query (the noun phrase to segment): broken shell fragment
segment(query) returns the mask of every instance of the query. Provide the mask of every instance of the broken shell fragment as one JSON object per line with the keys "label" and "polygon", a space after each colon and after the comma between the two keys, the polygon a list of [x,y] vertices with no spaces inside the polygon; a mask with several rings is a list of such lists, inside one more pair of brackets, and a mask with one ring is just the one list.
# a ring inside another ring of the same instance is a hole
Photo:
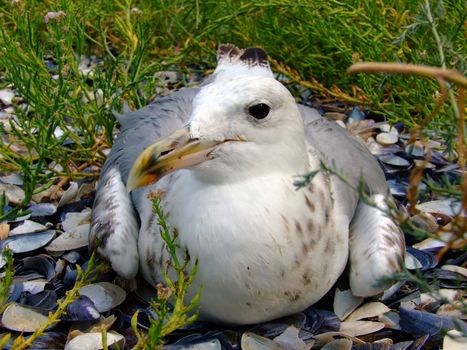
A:
{"label": "broken shell fragment", "polygon": [[91,209],[89,208],[84,208],[82,211],[78,212],[70,212],[65,215],[65,219],[61,224],[64,232],[71,232],[78,227],[85,224],[89,224],[91,219]]}
{"label": "broken shell fragment", "polygon": [[0,195],[1,197],[4,193],[8,200],[8,203],[15,205],[19,205],[25,198],[25,192],[18,186],[10,184],[6,184],[0,183]]}
{"label": "broken shell fragment", "polygon": [[341,291],[338,287],[335,292],[334,301],[334,313],[338,316],[340,320],[344,320],[346,318],[363,302],[364,298],[355,296],[352,293],[350,289]]}
{"label": "broken shell fragment", "polygon": [[332,341],[328,343],[323,347],[320,349],[325,350],[351,350],[352,348],[352,344],[353,344],[351,340],[346,338],[341,338],[343,339],[337,339]]}
{"label": "broken shell fragment", "polygon": [[289,349],[306,350],[312,347],[308,345],[299,337],[299,329],[293,326],[290,326],[279,336],[276,337],[272,340],[276,343],[283,346],[285,349]]}
{"label": "broken shell fragment", "polygon": [[39,232],[43,231],[47,229],[47,227],[41,224],[34,221],[26,220],[23,223],[15,227],[14,229],[10,230],[9,236],[15,235],[22,234]]}
{"label": "broken shell fragment", "polygon": [[64,192],[59,201],[58,206],[59,208],[63,206],[72,202],[75,198],[79,187],[77,182],[71,181],[69,185],[68,189]]}
{"label": "broken shell fragment", "polygon": [[374,333],[384,328],[385,324],[380,322],[366,321],[346,321],[341,323],[340,332],[353,336],[357,337],[358,336]]}
{"label": "broken shell fragment", "polygon": [[[104,349],[102,334],[101,332],[96,332],[92,333],[85,333],[77,336],[70,340],[65,346],[65,350],[97,350]],[[123,336],[115,332],[106,332],[106,344],[105,348],[111,345],[118,344],[119,348],[123,348],[125,340]]]}
{"label": "broken shell fragment", "polygon": [[241,346],[242,350],[288,350],[285,347],[269,339],[250,332],[246,332],[242,335],[241,342]]}
{"label": "broken shell fragment", "polygon": [[453,199],[439,199],[431,201],[422,203],[417,205],[416,208],[423,212],[438,213],[453,217],[460,211],[461,205],[460,201]]}

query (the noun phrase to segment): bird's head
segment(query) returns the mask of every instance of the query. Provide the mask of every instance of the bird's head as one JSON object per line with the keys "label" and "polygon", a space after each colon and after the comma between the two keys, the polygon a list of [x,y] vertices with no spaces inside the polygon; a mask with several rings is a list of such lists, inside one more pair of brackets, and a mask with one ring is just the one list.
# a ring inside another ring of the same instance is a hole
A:
{"label": "bird's head", "polygon": [[[213,182],[233,181],[274,172],[282,172],[290,175],[304,172],[308,163],[308,157],[306,149],[303,122],[296,104],[289,91],[269,74],[259,70],[259,75],[236,69],[232,72],[225,68],[218,71],[213,81],[202,87],[193,101],[192,113],[188,124],[165,138],[148,147],[136,160],[130,173],[127,185],[128,190],[151,184],[167,174],[182,168],[190,168],[202,181]],[[270,72],[268,65],[266,69]]]}

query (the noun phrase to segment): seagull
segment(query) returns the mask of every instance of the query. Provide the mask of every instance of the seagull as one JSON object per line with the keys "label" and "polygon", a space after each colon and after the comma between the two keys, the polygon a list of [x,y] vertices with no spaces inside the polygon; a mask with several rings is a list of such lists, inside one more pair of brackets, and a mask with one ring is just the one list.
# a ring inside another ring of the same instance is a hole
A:
{"label": "seagull", "polygon": [[[122,278],[133,279],[139,271],[152,286],[164,281],[164,272],[169,269],[170,258],[162,239],[149,195],[153,191],[162,192],[161,203],[168,225],[176,231],[180,257],[189,252],[192,267],[197,260],[197,272],[186,297],[192,299],[201,288],[199,320],[238,325],[259,323],[302,311],[322,298],[345,271],[354,296],[374,296],[385,289],[377,281],[401,270],[405,251],[404,238],[397,223],[386,213],[392,200],[381,168],[364,144],[336,123],[326,120],[316,110],[296,103],[292,95],[273,75],[265,51],[260,48],[241,49],[229,44],[219,46],[217,69],[199,87],[183,89],[160,99],[142,109],[119,117],[121,129],[100,175],[92,215],[90,246],[109,262]],[[317,173],[306,188],[297,189],[294,183],[297,178],[313,171]],[[364,200],[354,188],[363,183],[369,200]],[[321,170],[321,164],[332,167],[340,176]]]}

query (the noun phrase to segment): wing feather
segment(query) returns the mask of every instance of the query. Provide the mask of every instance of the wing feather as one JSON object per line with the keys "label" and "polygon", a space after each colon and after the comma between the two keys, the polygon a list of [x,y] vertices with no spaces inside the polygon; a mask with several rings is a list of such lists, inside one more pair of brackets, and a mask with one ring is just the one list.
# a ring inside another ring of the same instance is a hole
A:
{"label": "wing feather", "polygon": [[[168,135],[175,130],[187,123],[191,113],[192,101],[198,91],[197,87],[179,91],[167,97],[161,98],[157,102],[137,111],[118,117],[121,124],[121,130],[103,167],[96,191],[96,195],[92,215],[92,222],[89,240],[91,250],[96,249],[99,254],[110,262],[114,270],[121,276],[129,279],[135,277],[138,270],[139,261],[137,245],[140,223],[138,212],[135,209],[135,198],[126,191],[126,182],[131,168],[135,159],[144,149],[159,139]],[[141,195],[141,192],[135,192],[134,196]]]}

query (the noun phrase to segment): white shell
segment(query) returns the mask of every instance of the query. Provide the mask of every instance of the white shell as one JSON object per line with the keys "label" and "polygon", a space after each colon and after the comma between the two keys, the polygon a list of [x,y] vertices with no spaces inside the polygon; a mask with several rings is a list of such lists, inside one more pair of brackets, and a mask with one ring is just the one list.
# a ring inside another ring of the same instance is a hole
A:
{"label": "white shell", "polygon": [[366,145],[370,152],[374,155],[378,155],[382,154],[382,146],[378,143],[376,142],[374,138],[371,137],[367,139]]}
{"label": "white shell", "polygon": [[54,135],[56,138],[60,138],[61,137],[65,134],[64,130],[60,127],[56,127],[54,130]]}
{"label": "white shell", "polygon": [[347,317],[346,321],[354,321],[372,317],[375,317],[390,311],[390,309],[384,304],[380,302],[372,302],[365,304],[360,307]]}
{"label": "white shell", "polygon": [[41,292],[44,291],[45,287],[48,282],[46,281],[25,281],[27,282],[22,282],[22,285],[23,291],[26,291],[32,294],[36,294]]}
{"label": "white shell", "polygon": [[393,132],[381,132],[383,133],[380,133],[376,136],[376,140],[379,144],[384,145],[392,145],[398,142],[398,134]]}
{"label": "white shell", "polygon": [[384,328],[385,324],[380,322],[366,321],[346,321],[341,323],[340,332],[345,333],[349,335],[357,337],[358,336],[369,334],[376,332]]}
{"label": "white shell", "polygon": [[393,133],[398,134],[398,133],[397,129],[392,126],[388,124],[381,124],[383,125],[379,125],[379,129],[383,132],[389,133]]}
{"label": "white shell", "polygon": [[440,200],[435,200],[427,202],[422,203],[417,205],[416,208],[424,212],[428,212],[439,213],[449,216],[453,217],[459,212],[461,203],[453,199],[438,199]]}
{"label": "white shell", "polygon": [[443,288],[430,293],[421,293],[420,296],[420,303],[423,304],[428,304],[433,302],[440,301],[444,299],[452,303],[453,302],[457,300],[462,294],[463,293],[459,290],[453,289],[447,289]]}
{"label": "white shell", "polygon": [[77,249],[88,246],[88,238],[90,230],[90,224],[85,224],[75,227],[74,231],[65,232],[51,242],[46,248],[49,252],[64,251]]}
{"label": "white shell", "polygon": [[442,232],[439,234],[437,234],[413,245],[412,247],[420,250],[424,250],[432,248],[437,248],[446,246],[447,242],[451,241],[455,236],[454,233],[450,232]]}
{"label": "white shell", "polygon": [[354,343],[354,344],[359,345],[366,343],[364,342],[358,338],[342,332],[327,332],[325,333],[318,334],[314,336],[314,337],[318,343],[314,344],[315,348],[320,348],[326,344],[331,342],[335,340],[335,337],[342,337],[348,339]]}
{"label": "white shell", "polygon": [[246,332],[242,335],[241,342],[241,349],[244,350],[289,350],[289,349],[269,339],[255,334],[250,332]]}
{"label": "white shell", "polygon": [[16,235],[20,234],[38,232],[43,231],[47,229],[47,227],[39,223],[29,220],[25,220],[22,224],[16,227],[10,231],[9,235]]}
{"label": "white shell", "polygon": [[66,214],[65,219],[61,224],[64,231],[67,232],[71,232],[77,227],[84,224],[89,224],[91,219],[91,212],[92,212],[90,208],[85,208],[83,211],[79,212],[71,212]]}
{"label": "white shell", "polygon": [[84,295],[90,298],[94,302],[96,309],[100,312],[106,312],[119,305],[125,300],[126,296],[126,292],[121,288],[114,284],[107,282],[101,282],[89,285],[88,285],[81,288],[78,292],[80,295]]}
{"label": "white shell", "polygon": [[[102,341],[102,333],[95,332],[93,333],[87,333],[79,335],[70,340],[65,346],[65,350],[99,350],[104,348]],[[123,348],[124,341],[124,337],[118,333],[112,332],[107,332],[106,337],[107,343],[107,347],[118,342],[122,342],[120,348]]]}
{"label": "white shell", "polygon": [[47,316],[40,313],[31,308],[25,307],[16,303],[12,303],[4,310],[2,317],[1,322],[4,327],[10,330],[22,332],[33,332],[47,322]]}

